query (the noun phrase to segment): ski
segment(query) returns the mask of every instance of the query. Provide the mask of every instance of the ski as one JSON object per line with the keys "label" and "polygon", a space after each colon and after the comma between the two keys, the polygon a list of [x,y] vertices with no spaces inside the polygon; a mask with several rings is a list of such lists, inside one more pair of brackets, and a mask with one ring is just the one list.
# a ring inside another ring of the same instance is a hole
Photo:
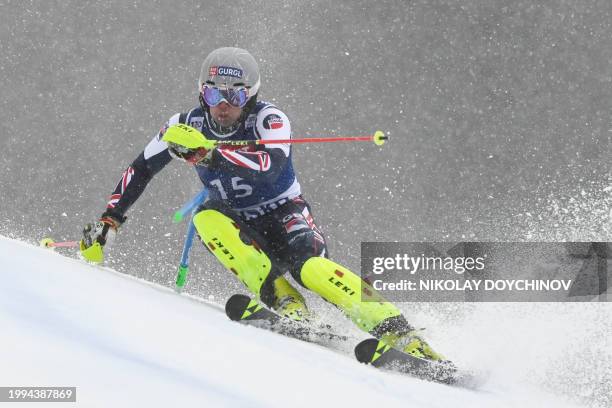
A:
{"label": "ski", "polygon": [[332,340],[346,341],[349,337],[333,333],[328,326],[314,326],[308,323],[296,321],[279,315],[265,307],[257,301],[245,295],[239,294],[235,294],[228,299],[225,306],[226,315],[232,320],[245,324],[269,330],[293,338],[308,342],[317,343]]}
{"label": "ski", "polygon": [[425,380],[438,382],[448,384],[459,384],[461,376],[454,364],[449,361],[440,362],[419,358],[395,349],[375,338],[369,338],[359,343],[355,348],[355,356],[359,362],[365,363],[376,367],[411,375]]}

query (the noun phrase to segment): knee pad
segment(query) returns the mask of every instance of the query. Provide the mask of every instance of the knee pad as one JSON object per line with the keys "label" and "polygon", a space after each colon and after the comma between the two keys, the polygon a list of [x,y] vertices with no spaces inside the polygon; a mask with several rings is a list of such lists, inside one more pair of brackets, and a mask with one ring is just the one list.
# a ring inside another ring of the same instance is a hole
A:
{"label": "knee pad", "polygon": [[327,252],[324,240],[317,238],[315,230],[306,230],[292,238],[289,242],[289,264],[290,272],[293,277],[300,285],[305,286],[302,281],[301,276],[301,272],[306,261],[314,257],[327,257]]}
{"label": "knee pad", "polygon": [[194,225],[202,241],[221,264],[231,271],[246,285],[249,290],[259,297],[262,293],[262,287],[269,279],[272,268],[272,263],[270,259],[257,243],[249,234],[245,227],[241,227],[238,223],[228,216],[215,209],[205,209],[196,214],[193,218]]}

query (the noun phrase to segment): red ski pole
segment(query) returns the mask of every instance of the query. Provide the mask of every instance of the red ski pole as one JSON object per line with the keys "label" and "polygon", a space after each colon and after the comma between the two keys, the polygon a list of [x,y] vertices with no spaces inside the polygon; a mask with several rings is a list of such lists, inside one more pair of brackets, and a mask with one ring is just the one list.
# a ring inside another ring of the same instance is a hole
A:
{"label": "red ski pole", "polygon": [[70,248],[75,247],[79,247],[80,243],[80,241],[72,241],[56,242],[50,238],[45,238],[40,242],[40,246],[46,248],[66,247]]}
{"label": "red ski pole", "polygon": [[311,143],[342,142],[348,142],[365,141],[374,142],[377,146],[382,146],[388,138],[382,131],[376,131],[374,135],[364,136],[333,137],[313,138],[282,139],[262,140],[237,140],[239,141],[223,140],[215,141],[215,144],[222,146],[227,145],[231,145],[236,146],[253,144],[257,145],[268,144],[288,144]]}

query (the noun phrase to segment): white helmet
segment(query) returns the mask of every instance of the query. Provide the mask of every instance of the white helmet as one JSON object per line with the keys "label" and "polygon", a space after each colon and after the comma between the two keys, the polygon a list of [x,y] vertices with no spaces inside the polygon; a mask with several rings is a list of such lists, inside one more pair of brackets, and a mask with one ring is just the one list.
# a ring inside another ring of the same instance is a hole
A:
{"label": "white helmet", "polygon": [[205,59],[202,65],[198,83],[198,92],[201,93],[204,85],[228,89],[233,88],[247,88],[249,99],[257,94],[260,84],[260,75],[258,65],[253,56],[247,51],[241,48],[229,47],[223,47],[212,51]]}

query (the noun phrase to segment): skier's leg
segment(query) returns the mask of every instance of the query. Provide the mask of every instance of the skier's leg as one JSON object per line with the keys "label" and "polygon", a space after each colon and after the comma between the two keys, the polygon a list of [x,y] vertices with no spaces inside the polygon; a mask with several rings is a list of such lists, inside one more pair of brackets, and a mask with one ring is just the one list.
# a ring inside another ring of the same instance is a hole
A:
{"label": "skier's leg", "polygon": [[[287,205],[283,205],[274,212],[246,221],[247,224],[260,234],[265,240],[267,244],[266,253],[270,254],[274,265],[277,265],[279,271],[286,272],[290,266],[286,252],[287,244],[285,239],[286,233],[285,225],[281,221],[284,216]],[[305,300],[298,290],[288,282],[283,276],[274,280],[274,302],[270,305],[277,313],[295,320],[299,320],[308,319],[310,315]]]}
{"label": "skier's leg", "polygon": [[[192,219],[202,241],[205,245],[225,267],[234,273],[245,285],[252,292],[265,304],[277,310],[288,296],[303,301],[303,298],[289,283],[282,275],[283,268],[273,254],[273,249],[258,231],[245,223],[234,211],[219,202],[209,200]],[[294,307],[290,307],[287,314],[290,318],[301,312]]]}
{"label": "skier's leg", "polygon": [[386,342],[391,346],[421,357],[439,360],[444,358],[437,353],[420,337],[395,305],[387,301],[370,285],[348,269],[326,258],[326,246],[324,237],[314,223],[307,204],[303,201],[293,202],[294,208],[283,220],[287,234],[287,239],[292,275],[297,282],[339,308],[361,329]]}
{"label": "skier's leg", "polygon": [[444,360],[443,356],[433,350],[429,345],[407,321],[396,306],[385,299],[370,285],[348,269],[328,259],[320,257],[310,257],[303,265],[300,271],[300,275],[302,284],[342,310],[355,324],[363,330],[384,341],[391,346],[419,357],[428,358],[434,360]]}
{"label": "skier's leg", "polygon": [[347,269],[326,258],[327,250],[325,239],[313,220],[308,204],[300,197],[284,205],[275,215],[280,223],[284,228],[284,239],[286,243],[285,253],[290,265],[290,270],[295,280],[306,288],[316,293],[339,308],[357,325],[364,331],[380,336],[382,332],[399,331],[410,328],[398,309],[393,305],[387,302],[361,302],[362,279]]}

